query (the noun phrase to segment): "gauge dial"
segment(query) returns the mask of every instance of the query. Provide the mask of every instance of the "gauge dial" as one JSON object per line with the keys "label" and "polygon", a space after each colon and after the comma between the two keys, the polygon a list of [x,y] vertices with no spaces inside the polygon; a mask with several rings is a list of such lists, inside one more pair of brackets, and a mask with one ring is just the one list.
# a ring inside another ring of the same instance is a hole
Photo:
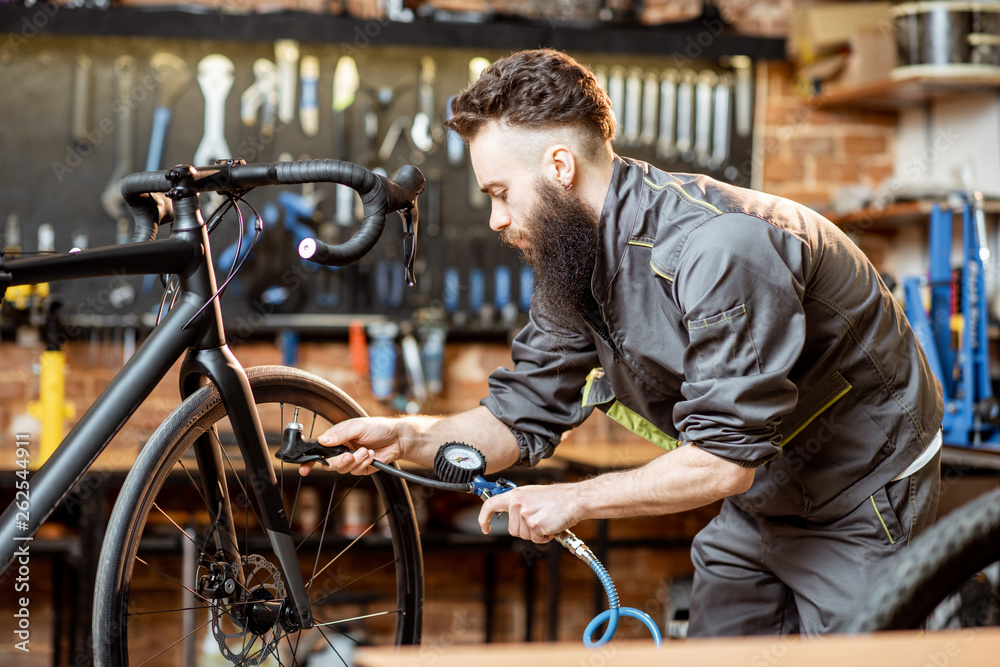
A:
{"label": "gauge dial", "polygon": [[450,442],[443,445],[436,454],[434,464],[435,474],[443,481],[453,483],[468,483],[477,476],[485,473],[486,465],[485,456],[475,448],[460,442]]}

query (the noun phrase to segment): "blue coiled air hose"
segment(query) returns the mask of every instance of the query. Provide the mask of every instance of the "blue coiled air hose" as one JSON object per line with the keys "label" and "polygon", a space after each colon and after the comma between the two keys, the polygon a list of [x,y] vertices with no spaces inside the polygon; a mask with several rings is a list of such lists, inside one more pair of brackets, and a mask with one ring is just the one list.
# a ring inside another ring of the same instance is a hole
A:
{"label": "blue coiled air hose", "polygon": [[[648,628],[657,647],[662,644],[662,637],[659,629],[653,619],[646,613],[631,607],[621,607],[615,586],[606,569],[586,545],[570,531],[565,530],[554,538],[572,553],[589,565],[605,589],[610,607],[593,618],[584,630],[583,641],[586,648],[597,648],[603,646],[612,639],[617,629],[619,617],[625,616],[639,620]],[[600,626],[606,622],[607,626],[602,637],[595,642],[592,638]]]}

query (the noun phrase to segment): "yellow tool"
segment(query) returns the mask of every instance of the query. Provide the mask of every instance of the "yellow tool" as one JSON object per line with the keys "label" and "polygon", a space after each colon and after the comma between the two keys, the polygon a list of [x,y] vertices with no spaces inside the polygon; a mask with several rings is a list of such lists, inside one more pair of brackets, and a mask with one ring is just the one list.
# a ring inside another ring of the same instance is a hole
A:
{"label": "yellow tool", "polygon": [[29,413],[41,422],[40,450],[38,456],[32,458],[33,468],[42,465],[59,445],[64,435],[64,422],[68,419],[74,419],[76,415],[74,403],[65,401],[65,353],[59,349],[47,349],[41,353],[40,366],[39,400],[30,402],[28,406]]}

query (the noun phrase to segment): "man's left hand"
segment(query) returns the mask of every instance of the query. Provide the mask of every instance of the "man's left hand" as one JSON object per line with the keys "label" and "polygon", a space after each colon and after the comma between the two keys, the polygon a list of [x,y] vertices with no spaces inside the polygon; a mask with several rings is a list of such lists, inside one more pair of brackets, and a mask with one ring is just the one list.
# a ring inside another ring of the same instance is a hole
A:
{"label": "man's left hand", "polygon": [[554,535],[575,525],[579,519],[575,515],[576,504],[571,484],[554,484],[542,486],[524,486],[487,499],[484,503],[479,516],[479,523],[484,534],[489,534],[491,516],[498,512],[506,512],[508,516],[508,531],[510,535],[537,543],[544,543],[550,541]]}

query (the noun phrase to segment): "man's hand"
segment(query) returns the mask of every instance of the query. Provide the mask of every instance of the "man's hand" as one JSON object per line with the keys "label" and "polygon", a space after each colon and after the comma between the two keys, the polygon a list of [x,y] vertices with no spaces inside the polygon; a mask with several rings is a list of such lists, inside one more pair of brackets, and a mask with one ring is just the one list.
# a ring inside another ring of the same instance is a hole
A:
{"label": "man's hand", "polygon": [[[318,442],[324,446],[346,445],[356,450],[327,460],[327,466],[342,474],[368,475],[377,470],[370,464],[376,459],[389,464],[402,456],[398,421],[385,418],[357,418],[338,423],[319,436]],[[304,476],[310,472],[314,463],[300,464],[299,473]]]}
{"label": "man's hand", "polygon": [[544,543],[550,541],[554,535],[573,526],[579,521],[577,505],[574,499],[573,484],[554,484],[542,486],[525,486],[491,497],[485,501],[479,515],[479,523],[484,534],[489,533],[491,516],[497,512],[506,512],[508,516],[508,532],[513,536],[537,543]]}

